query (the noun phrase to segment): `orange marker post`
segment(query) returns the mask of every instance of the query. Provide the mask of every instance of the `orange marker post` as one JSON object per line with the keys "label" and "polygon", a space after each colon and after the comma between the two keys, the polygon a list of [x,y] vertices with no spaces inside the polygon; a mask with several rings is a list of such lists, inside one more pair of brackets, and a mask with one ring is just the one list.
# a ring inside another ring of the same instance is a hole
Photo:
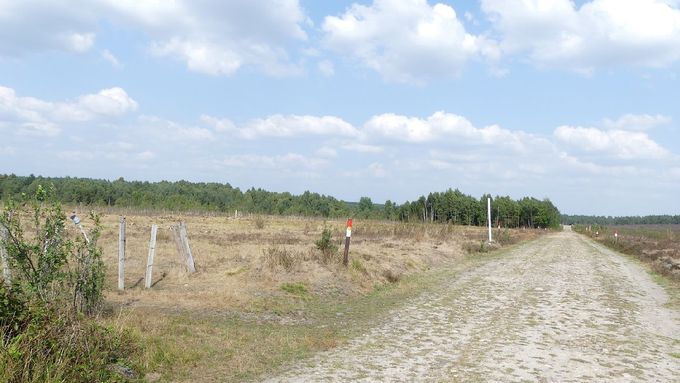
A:
{"label": "orange marker post", "polygon": [[345,245],[343,263],[343,265],[348,266],[349,254],[349,250],[353,221],[352,223],[352,218],[349,218],[347,222],[346,234]]}

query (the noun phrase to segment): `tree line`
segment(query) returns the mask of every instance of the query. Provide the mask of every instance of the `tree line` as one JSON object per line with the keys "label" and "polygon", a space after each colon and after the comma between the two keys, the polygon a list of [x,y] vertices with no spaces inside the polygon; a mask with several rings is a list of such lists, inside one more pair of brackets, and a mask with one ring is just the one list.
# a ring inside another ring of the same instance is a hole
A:
{"label": "tree line", "polygon": [[[272,192],[257,188],[251,188],[244,191],[227,183],[194,183],[186,181],[168,182],[125,181],[122,177],[114,181],[96,179],[63,177],[18,176],[12,175],[0,175],[0,199],[19,199],[22,194],[33,195],[40,185],[54,185],[56,198],[65,203],[147,209],[166,209],[176,211],[202,211],[231,212],[235,210],[256,214],[315,216],[334,218],[354,216],[358,218],[398,220],[406,222],[433,222],[466,225],[487,225],[487,195],[477,198],[464,194],[457,189],[431,193],[416,200],[398,204],[388,200],[383,204],[376,204],[368,197],[361,197],[358,202],[345,202],[330,196],[306,191],[299,195],[283,192]],[[493,226],[512,227],[556,228],[560,223],[560,212],[549,199],[540,200],[528,197],[516,200],[506,196],[492,197],[492,222]]]}
{"label": "tree line", "polygon": [[637,216],[624,216],[620,217],[604,216],[569,215],[564,214],[562,217],[562,222],[569,225],[584,224],[596,224],[605,226],[612,225],[635,225],[658,224],[680,224],[680,215],[659,215]]}

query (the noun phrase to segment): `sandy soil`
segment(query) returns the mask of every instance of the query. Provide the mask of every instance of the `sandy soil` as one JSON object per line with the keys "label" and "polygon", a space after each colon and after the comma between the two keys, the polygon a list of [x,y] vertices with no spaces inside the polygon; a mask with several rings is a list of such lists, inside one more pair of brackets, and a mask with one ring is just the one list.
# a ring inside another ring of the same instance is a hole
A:
{"label": "sandy soil", "polygon": [[680,382],[680,311],[664,306],[668,299],[664,290],[639,266],[596,243],[566,230],[517,247],[502,256],[466,272],[451,275],[450,282],[407,303],[388,320],[343,346],[292,366],[280,376],[268,378],[267,382],[346,381],[519,382],[525,381],[538,382]]}

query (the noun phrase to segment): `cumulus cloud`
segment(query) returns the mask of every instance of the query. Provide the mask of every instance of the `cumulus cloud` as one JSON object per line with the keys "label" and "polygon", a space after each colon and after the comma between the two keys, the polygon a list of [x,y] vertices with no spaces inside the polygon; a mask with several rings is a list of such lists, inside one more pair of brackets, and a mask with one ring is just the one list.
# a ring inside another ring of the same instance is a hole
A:
{"label": "cumulus cloud", "polygon": [[273,138],[287,138],[308,136],[325,137],[350,137],[355,138],[360,136],[361,132],[351,124],[338,117],[333,116],[287,115],[276,114],[267,117],[254,119],[238,124],[226,118],[218,118],[203,114],[200,119],[204,124],[221,133],[230,133],[240,138],[248,139]]}
{"label": "cumulus cloud", "polygon": [[594,0],[586,2],[578,8],[572,0],[482,0],[482,8],[501,37],[501,47],[505,53],[527,53],[530,61],[539,66],[566,68],[590,74],[596,67],[626,65],[653,67],[665,67],[680,60],[680,12],[677,1],[661,0]]}
{"label": "cumulus cloud", "polygon": [[654,128],[658,126],[668,124],[672,121],[671,117],[658,114],[654,115],[646,114],[637,115],[635,114],[626,114],[615,120],[607,119],[603,120],[603,126],[608,129],[619,130],[646,131]]}
{"label": "cumulus cloud", "polygon": [[195,141],[211,141],[215,140],[215,136],[211,130],[203,127],[191,126],[186,126],[177,122],[160,118],[156,116],[143,115],[138,118],[139,123],[143,126],[145,130],[156,132],[155,136],[168,141],[188,142]]}
{"label": "cumulus cloud", "polygon": [[354,4],[341,16],[327,16],[324,20],[322,27],[324,34],[323,40],[326,47],[343,55],[348,55],[364,65],[376,71],[389,81],[404,82],[421,82],[434,77],[456,77],[468,61],[479,57],[498,58],[499,53],[495,42],[484,37],[468,33],[452,7],[442,3],[431,5],[425,0],[374,0],[370,6]]}
{"label": "cumulus cloud", "polygon": [[43,2],[39,1],[24,1],[0,0],[0,56],[18,57],[32,52],[57,50],[78,53],[82,53],[90,49],[94,45],[97,19],[96,13],[90,2],[56,1]]}
{"label": "cumulus cloud", "polygon": [[372,117],[364,126],[365,133],[370,136],[413,143],[423,143],[443,139],[455,139],[459,142],[464,142],[470,144],[499,145],[523,151],[524,145],[523,141],[532,137],[522,132],[513,132],[495,125],[479,128],[475,127],[470,121],[459,115],[439,111],[424,119],[416,117],[410,117],[388,113]]}
{"label": "cumulus cloud", "polygon": [[560,141],[585,152],[602,153],[608,154],[621,159],[655,159],[667,157],[669,152],[650,138],[646,133],[620,130],[605,130],[589,127],[559,126],[554,132],[555,137]]}
{"label": "cumulus cloud", "polygon": [[18,96],[14,89],[0,86],[0,121],[18,126],[18,134],[31,135],[54,136],[61,132],[60,124],[68,122],[84,122],[101,120],[120,116],[137,109],[138,105],[122,88],[116,87],[102,90],[94,94],[83,95],[72,101],[53,102],[31,97]]}
{"label": "cumulus cloud", "polygon": [[102,58],[109,63],[115,68],[122,68],[123,65],[121,63],[118,59],[112,52],[107,49],[105,49],[100,52]]}
{"label": "cumulus cloud", "polygon": [[239,134],[243,137],[249,139],[254,139],[260,137],[290,137],[306,135],[325,136],[355,137],[359,135],[359,131],[350,124],[340,118],[332,116],[321,116],[321,117],[306,115],[273,115],[266,118],[256,119],[247,122],[243,127],[239,129]]}
{"label": "cumulus cloud", "polygon": [[[199,1],[180,0],[171,2],[123,0],[61,1],[56,2],[0,0],[0,56],[20,56],[29,52],[57,50],[81,53],[90,50],[95,42],[99,22],[106,21],[117,26],[141,31],[150,38],[149,49],[155,55],[177,59],[184,63],[189,70],[214,75],[231,75],[245,65],[253,66],[268,74],[281,75],[300,73],[301,69],[289,56],[287,46],[306,41],[308,36],[303,28],[310,23],[297,0],[283,0],[261,1],[246,0],[224,1],[215,0]],[[104,50],[101,55],[115,66],[116,59],[109,51]]]}
{"label": "cumulus cloud", "polygon": [[300,69],[290,58],[285,46],[292,43],[306,41],[307,37],[304,27],[308,20],[297,0],[254,1],[250,0],[222,1],[215,0],[198,2],[183,0],[170,3],[158,1],[140,3],[132,0],[103,0],[115,19],[124,24],[142,29],[152,37],[151,52],[157,55],[175,58],[185,63],[190,70],[213,75],[230,75],[245,65],[252,65],[269,74],[280,75],[299,73]]}

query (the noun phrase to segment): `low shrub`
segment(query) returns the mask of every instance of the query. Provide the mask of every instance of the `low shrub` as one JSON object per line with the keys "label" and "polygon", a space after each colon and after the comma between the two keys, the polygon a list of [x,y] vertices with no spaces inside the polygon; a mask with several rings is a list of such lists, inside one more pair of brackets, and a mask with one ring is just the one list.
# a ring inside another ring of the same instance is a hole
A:
{"label": "low shrub", "polygon": [[316,243],[315,241],[316,249],[320,250],[322,255],[320,259],[318,259],[324,263],[329,263],[335,256],[338,252],[338,245],[332,241],[332,233],[330,229],[326,227],[322,230],[321,237]]}
{"label": "low shrub", "polygon": [[[142,367],[139,362],[141,353],[137,341],[126,332],[99,325],[94,318],[101,312],[104,266],[101,260],[101,250],[97,244],[100,232],[99,217],[90,213],[91,229],[74,239],[70,238],[66,225],[67,220],[59,203],[52,201],[53,191],[39,186],[34,196],[18,203],[7,201],[0,217],[0,227],[6,231],[7,239],[0,242],[7,252],[11,281],[3,281],[0,291],[0,382],[114,382],[133,381],[140,378]],[[24,230],[31,234],[25,235]]]}

